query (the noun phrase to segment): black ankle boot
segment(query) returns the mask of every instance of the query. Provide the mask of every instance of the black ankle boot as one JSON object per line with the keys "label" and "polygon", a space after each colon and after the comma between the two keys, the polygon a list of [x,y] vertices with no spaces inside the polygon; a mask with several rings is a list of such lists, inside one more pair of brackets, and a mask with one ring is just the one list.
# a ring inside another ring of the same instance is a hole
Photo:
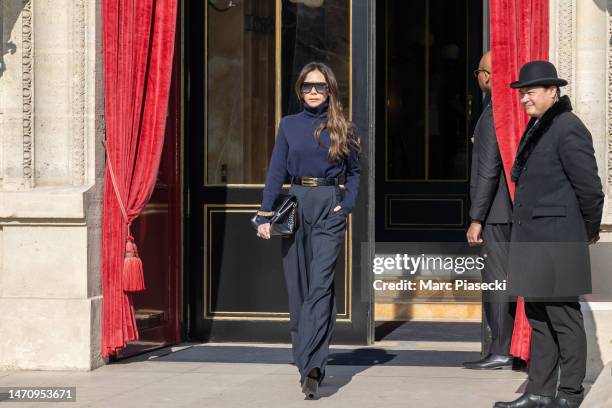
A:
{"label": "black ankle boot", "polygon": [[317,367],[311,369],[305,378],[302,384],[302,391],[305,395],[307,399],[313,399],[317,398],[318,386],[322,378],[321,374],[321,370]]}

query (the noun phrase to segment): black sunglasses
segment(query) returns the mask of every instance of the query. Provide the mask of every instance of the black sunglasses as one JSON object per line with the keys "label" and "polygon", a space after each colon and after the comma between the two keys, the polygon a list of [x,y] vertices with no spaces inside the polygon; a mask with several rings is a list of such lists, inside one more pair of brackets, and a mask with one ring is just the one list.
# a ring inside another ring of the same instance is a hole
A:
{"label": "black sunglasses", "polygon": [[329,88],[327,84],[323,82],[322,83],[316,82],[304,82],[301,86],[300,90],[302,94],[306,94],[310,92],[311,92],[312,88],[314,88],[316,92],[320,94],[327,93]]}
{"label": "black sunglasses", "polygon": [[473,71],[474,76],[477,77],[479,76],[480,72],[484,72],[490,75],[491,74],[488,70],[484,69],[475,69],[477,70]]}

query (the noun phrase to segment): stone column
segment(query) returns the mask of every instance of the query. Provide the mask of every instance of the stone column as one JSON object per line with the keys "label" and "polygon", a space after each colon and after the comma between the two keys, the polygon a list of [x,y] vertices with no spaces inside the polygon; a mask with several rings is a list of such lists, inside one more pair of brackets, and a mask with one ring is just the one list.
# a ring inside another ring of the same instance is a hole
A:
{"label": "stone column", "polygon": [[101,308],[100,250],[101,236],[101,195],[104,160],[100,140],[103,135],[103,92],[101,68],[101,0],[2,0],[0,19],[0,176],[0,369],[63,369],[88,370],[105,363],[100,356]]}
{"label": "stone column", "polygon": [[[559,75],[571,82],[562,91],[571,97],[575,113],[580,117],[592,134],[599,173],[606,196],[603,221],[604,231],[611,231],[612,223],[612,213],[609,208],[610,194],[612,194],[612,144],[610,138],[612,116],[610,112],[612,89],[612,64],[610,48],[612,0],[550,0],[550,60],[558,67]],[[612,284],[606,276],[612,260],[612,246],[605,242],[612,242],[612,232],[604,232],[601,236],[601,243],[591,249],[592,257],[593,285],[599,293],[610,293],[605,298],[588,295],[582,305],[588,341],[588,354],[587,381],[593,381],[606,363],[612,359],[612,352],[609,346],[612,334],[612,302],[608,301],[612,292]]]}

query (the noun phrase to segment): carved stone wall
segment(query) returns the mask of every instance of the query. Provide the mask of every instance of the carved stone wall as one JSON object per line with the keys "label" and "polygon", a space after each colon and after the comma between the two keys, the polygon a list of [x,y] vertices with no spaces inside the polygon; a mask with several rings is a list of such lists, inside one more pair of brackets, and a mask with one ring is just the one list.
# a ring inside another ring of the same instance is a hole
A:
{"label": "carved stone wall", "polygon": [[3,131],[0,137],[0,190],[26,190],[37,186],[79,186],[93,182],[94,176],[88,173],[87,161],[88,151],[87,135],[91,130],[88,123],[91,119],[87,103],[89,72],[92,68],[89,50],[93,42],[87,37],[87,28],[91,21],[91,0],[2,0],[2,11],[0,19],[0,123]]}
{"label": "carved stone wall", "polygon": [[554,63],[557,68],[559,76],[568,80],[569,84],[564,89],[564,93],[570,96],[572,100],[574,96],[573,87],[575,80],[576,60],[575,56],[576,50],[576,4],[575,0],[551,0],[550,7],[550,61]]}
{"label": "carved stone wall", "polygon": [[33,53],[34,48],[33,39],[33,0],[24,0],[22,14],[22,56],[23,116],[23,187],[28,188],[33,187],[33,176],[34,136],[33,132],[34,112],[33,100],[34,88]]}
{"label": "carved stone wall", "polygon": [[92,369],[104,363],[100,355],[101,311],[101,276],[100,272],[103,154],[99,141],[103,136],[103,89],[101,39],[101,0],[0,0],[0,311],[12,311],[0,314],[0,369]]}
{"label": "carved stone wall", "polygon": [[[607,196],[612,194],[612,142],[609,137],[611,120],[608,105],[610,87],[603,84],[610,84],[610,27],[609,27],[611,0],[590,0],[586,1],[568,0],[550,0],[550,59],[557,67],[559,75],[569,81],[569,85],[563,88],[563,93],[568,94],[572,101],[575,113],[580,117],[592,134],[600,176]],[[612,224],[612,212],[607,199],[604,220],[604,224]]]}
{"label": "carved stone wall", "polygon": [[2,130],[0,134],[0,188],[11,190],[25,190],[33,187],[34,183],[34,34],[33,26],[34,20],[34,5],[32,0],[4,0],[2,4],[2,12],[0,16],[0,123]]}
{"label": "carved stone wall", "polygon": [[[612,293],[611,281],[607,278],[612,256],[608,242],[612,242],[612,209],[609,202],[612,197],[612,49],[612,0],[550,0],[550,60],[557,65],[560,76],[569,80],[569,85],[562,91],[571,97],[574,110],[591,132],[600,176],[606,196],[603,221],[602,243],[592,248],[591,262],[593,286],[601,293]],[[587,381],[594,381],[600,373],[603,366],[612,359],[612,350],[609,345],[612,338],[612,327],[608,323],[612,317],[612,304],[607,296],[601,299],[596,296],[585,296],[582,307],[587,335]]]}
{"label": "carved stone wall", "polygon": [[85,50],[86,42],[85,35],[86,15],[85,0],[73,0],[72,5],[72,81],[71,88],[72,110],[71,165],[72,185],[82,185],[85,179],[85,117],[86,111],[85,106],[86,80],[85,76],[86,64],[86,55]]}
{"label": "carved stone wall", "polygon": [[[607,73],[606,90],[606,130],[607,141],[606,145],[607,159],[607,176],[606,180],[607,188],[607,194],[612,193],[612,0],[608,0],[606,5],[607,17],[607,56],[606,60],[607,66],[606,75]],[[612,215],[606,215],[606,223],[611,224]],[[609,206],[608,207],[607,214],[610,213]]]}

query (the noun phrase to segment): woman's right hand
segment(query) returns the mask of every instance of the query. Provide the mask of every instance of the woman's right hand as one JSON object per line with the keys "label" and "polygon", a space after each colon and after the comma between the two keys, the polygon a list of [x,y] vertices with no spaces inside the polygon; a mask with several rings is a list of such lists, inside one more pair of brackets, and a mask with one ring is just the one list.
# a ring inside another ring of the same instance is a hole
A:
{"label": "woman's right hand", "polygon": [[270,223],[265,223],[260,225],[259,225],[257,229],[257,236],[263,239],[270,239]]}

